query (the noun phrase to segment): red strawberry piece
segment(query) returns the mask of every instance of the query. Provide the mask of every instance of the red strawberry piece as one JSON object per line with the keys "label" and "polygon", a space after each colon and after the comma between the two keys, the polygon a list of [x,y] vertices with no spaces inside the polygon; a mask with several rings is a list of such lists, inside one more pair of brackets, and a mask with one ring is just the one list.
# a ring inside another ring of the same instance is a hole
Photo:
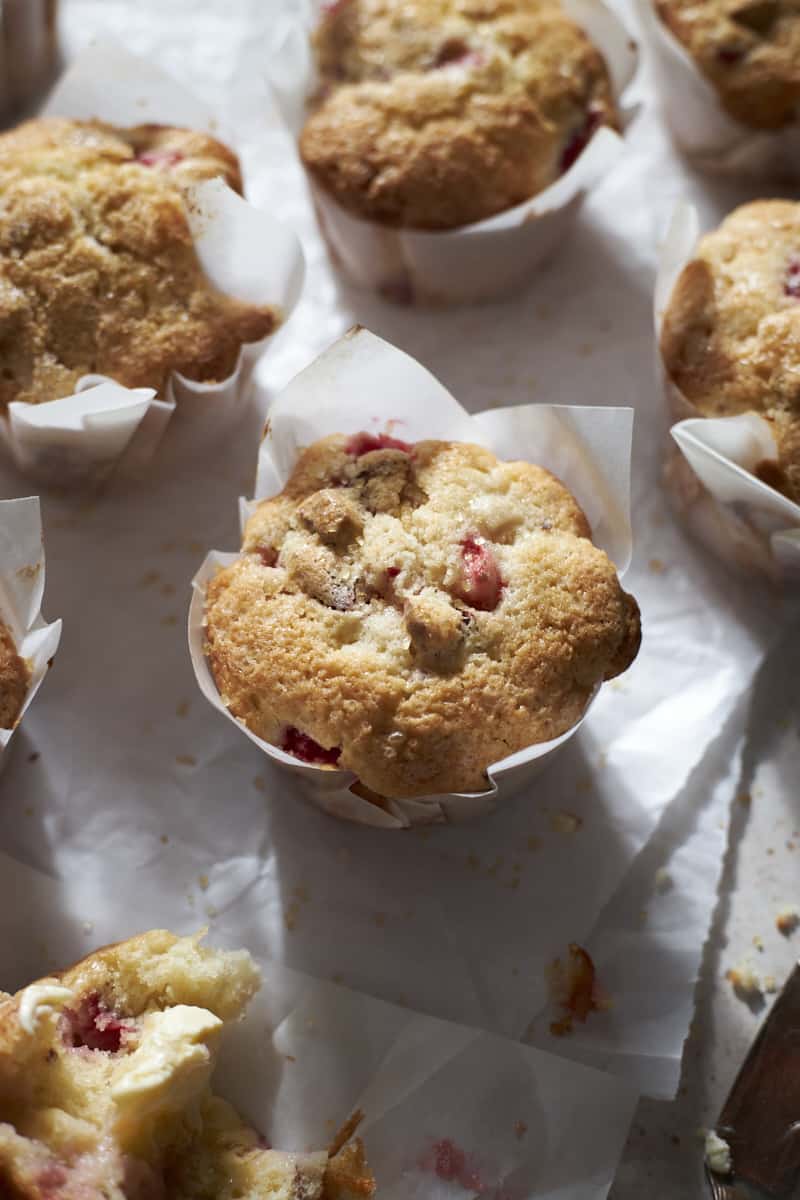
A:
{"label": "red strawberry piece", "polygon": [[562,151],[560,162],[560,169],[563,174],[573,165],[590,141],[592,136],[602,123],[603,109],[599,105],[592,103],[588,107],[583,121],[572,133]]}
{"label": "red strawberry piece", "polygon": [[184,155],[180,152],[172,149],[165,148],[163,149],[155,149],[141,152],[136,155],[136,161],[145,166],[166,169],[176,165],[184,159]]}
{"label": "red strawberry piece", "polygon": [[413,445],[392,437],[387,434],[380,434],[376,435],[363,431],[353,435],[346,444],[345,449],[348,454],[358,457],[370,452],[382,449],[396,449],[408,454],[413,453]]}
{"label": "red strawberry piece", "polygon": [[106,1007],[97,993],[93,993],[84,999],[77,1010],[65,1010],[66,1028],[65,1039],[68,1045],[74,1048],[85,1048],[114,1054],[120,1050],[124,1034],[133,1031],[134,1026],[119,1017]]}
{"label": "red strawberry piece", "polygon": [[743,47],[736,47],[732,46],[728,47],[722,46],[717,49],[716,56],[719,61],[727,65],[732,65],[741,61],[745,55],[745,51]]}
{"label": "red strawberry piece", "polygon": [[471,535],[461,543],[462,555],[462,576],[458,592],[459,598],[471,607],[483,611],[493,611],[500,601],[504,583],[501,577],[499,565],[491,546],[478,537]]}
{"label": "red strawberry piece", "polygon": [[278,558],[278,552],[274,547],[268,546],[261,546],[257,548],[257,552],[264,566],[273,567],[276,565]]}
{"label": "red strawberry piece", "polygon": [[309,736],[303,733],[294,726],[288,726],[284,733],[281,745],[282,749],[300,760],[311,764],[335,766],[338,762],[341,752],[341,747],[326,749]]}
{"label": "red strawberry piece", "polygon": [[784,294],[793,298],[800,299],[800,256],[793,256],[788,262],[784,283]]}

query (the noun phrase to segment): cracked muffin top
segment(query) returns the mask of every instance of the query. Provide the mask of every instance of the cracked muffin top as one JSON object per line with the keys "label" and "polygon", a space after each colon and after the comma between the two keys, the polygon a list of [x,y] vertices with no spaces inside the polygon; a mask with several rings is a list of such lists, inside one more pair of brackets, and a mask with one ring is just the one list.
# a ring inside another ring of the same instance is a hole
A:
{"label": "cracked muffin top", "polygon": [[364,434],[325,437],[304,451],[281,494],[260,504],[246,526],[242,556],[209,581],[206,608],[206,654],[224,704],[259,737],[308,762],[351,769],[371,793],[392,797],[487,789],[486,767],[507,755],[565,732],[580,718],[599,683],[624,671],[636,655],[640,638],[638,606],[621,588],[612,562],[591,543],[588,522],[571,493],[548,471],[525,462],[502,462],[478,445],[436,441],[407,444],[392,437]]}
{"label": "cracked muffin top", "polygon": [[343,207],[356,216],[393,226],[427,229],[446,229],[482,220],[528,199],[551,184],[572,165],[599,126],[618,124],[607,67],[599,51],[554,0],[340,0],[324,11],[315,39],[320,85],[299,143],[303,160],[315,181]]}
{"label": "cracked muffin top", "polygon": [[205,276],[193,245],[182,188],[195,182],[220,176],[233,188],[242,190],[237,159],[225,146],[204,134],[152,124],[122,130],[98,123],[49,118],[32,120],[0,135],[0,409],[14,401],[39,403],[70,395],[83,374],[103,374],[128,387],[148,386],[161,391],[173,370],[201,381],[223,380],[233,372],[242,345],[266,337],[278,322],[275,309],[247,304],[219,293]]}
{"label": "cracked muffin top", "polygon": [[31,672],[28,663],[18,653],[11,633],[0,617],[0,728],[12,729],[18,718],[29,688]]}
{"label": "cracked muffin top", "polygon": [[800,98],[800,9],[793,0],[656,0],[657,11],[662,21],[683,45],[716,91],[723,106],[734,119],[753,128],[771,130],[797,121],[797,109]]}
{"label": "cracked muffin top", "polygon": [[722,417],[753,411],[769,421],[777,446],[777,461],[763,462],[755,473],[795,501],[800,503],[800,204],[781,200],[761,200],[732,211],[718,229],[702,238],[676,283],[663,318],[661,352],[668,376],[703,416]]}
{"label": "cracked muffin top", "polygon": [[180,938],[160,929],[96,951],[69,969],[30,985],[12,997],[0,993],[0,1194],[6,1200],[350,1200],[368,1200],[375,1190],[360,1141],[350,1139],[358,1117],[350,1120],[327,1153],[291,1154],[269,1149],[263,1137],[211,1090],[210,1080],[223,1025],[238,1019],[260,983],[257,969],[246,951],[219,952],[201,947],[200,936]]}

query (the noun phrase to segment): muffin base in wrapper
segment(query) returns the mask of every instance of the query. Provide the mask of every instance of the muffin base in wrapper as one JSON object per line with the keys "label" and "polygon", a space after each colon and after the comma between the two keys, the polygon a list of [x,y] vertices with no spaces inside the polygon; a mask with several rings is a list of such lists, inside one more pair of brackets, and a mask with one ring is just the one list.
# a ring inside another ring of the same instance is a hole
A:
{"label": "muffin base in wrapper", "polygon": [[686,49],[659,18],[652,0],[637,0],[637,6],[651,55],[656,84],[663,112],[673,138],[680,151],[698,168],[709,172],[744,177],[791,181],[800,180],[800,112],[796,124],[774,131],[750,128],[726,114],[718,93]]}
{"label": "muffin base in wrapper", "polygon": [[[150,388],[127,388],[101,375],[81,378],[73,395],[37,405],[15,401],[0,419],[0,433],[16,466],[36,482],[57,487],[96,486],[114,470],[137,473],[151,458],[170,425],[193,427],[179,430],[189,450],[220,435],[235,420],[246,401],[249,371],[269,338],[244,346],[233,374],[228,379],[201,384],[174,373],[160,397]],[[298,299],[304,272],[302,252],[295,235],[265,212],[252,207],[219,179],[197,183],[188,191],[187,214],[198,256],[208,278],[222,292],[246,302],[274,306],[279,328]],[[111,43],[92,46],[71,67],[49,100],[44,114],[103,120],[124,127],[155,120],[220,135],[213,116],[177,82]]]}
{"label": "muffin base in wrapper", "polygon": [[[526,459],[552,470],[576,496],[591,524],[594,542],[606,551],[622,575],[630,560],[629,477],[633,413],[630,409],[538,405],[490,410],[471,417],[431,374],[412,358],[361,328],[341,339],[295,378],[274,402],[259,455],[255,500],[267,498],[281,491],[302,448],[328,434],[391,430],[409,442],[430,438],[478,442],[503,459]],[[275,763],[296,777],[316,804],[334,816],[372,826],[397,829],[414,825],[471,820],[492,810],[500,801],[520,790],[576,731],[580,722],[554,740],[529,747],[487,767],[487,789],[479,793],[453,793],[371,802],[351,790],[358,778],[351,772],[306,764],[255,735],[224,706],[204,653],[204,614],[207,583],[219,568],[239,556],[210,553],[194,579],[188,631],[190,651],[197,681],[204,696],[233,722]],[[241,518],[246,519],[251,505],[243,502]]]}
{"label": "muffin base in wrapper", "polygon": [[30,664],[31,676],[27,694],[15,726],[10,729],[0,729],[0,770],[6,761],[9,742],[42,683],[58,647],[61,634],[61,620],[48,624],[40,613],[45,583],[45,563],[39,500],[38,496],[0,501],[0,615],[13,636],[17,653]]}
{"label": "muffin base in wrapper", "polygon": [[[521,287],[535,269],[565,237],[587,192],[613,167],[623,152],[623,139],[609,128],[600,128],[569,170],[548,188],[523,203],[480,222],[446,231],[398,229],[352,216],[306,173],[320,227],[334,262],[350,281],[398,302],[443,305],[483,301]],[[315,88],[315,71],[309,39],[321,5],[312,5],[306,21],[283,19],[272,33],[267,73],[280,114],[295,139],[299,138],[307,112],[307,100]],[[625,128],[636,111],[624,98],[638,65],[635,45],[618,18],[599,0],[564,0],[565,12],[581,25],[604,54],[611,75],[614,94]]]}
{"label": "muffin base in wrapper", "polygon": [[768,422],[754,412],[720,418],[704,418],[666,374],[659,347],[663,316],[680,273],[694,253],[700,229],[695,209],[685,204],[675,212],[661,255],[655,291],[655,330],[659,372],[669,412],[676,421],[669,431],[676,445],[667,450],[664,475],[667,491],[675,510],[686,522],[695,536],[731,565],[748,572],[762,574],[774,581],[785,579],[800,580],[800,506],[752,473],[760,462],[777,460],[777,447]]}

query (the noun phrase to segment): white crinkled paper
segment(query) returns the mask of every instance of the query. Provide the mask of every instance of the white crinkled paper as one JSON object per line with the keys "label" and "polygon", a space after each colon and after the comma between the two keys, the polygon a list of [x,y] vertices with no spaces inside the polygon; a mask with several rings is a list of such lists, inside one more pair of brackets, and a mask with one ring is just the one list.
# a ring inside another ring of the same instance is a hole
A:
{"label": "white crinkled paper", "polygon": [[[356,329],[339,341],[288,385],[270,408],[269,423],[259,451],[255,501],[268,498],[282,491],[302,447],[332,433],[391,432],[410,442],[431,438],[480,443],[503,459],[534,461],[552,471],[576,496],[587,514],[595,543],[607,552],[623,574],[631,557],[629,502],[630,452],[633,413],[629,409],[553,406],[495,409],[471,417],[422,365],[363,329]],[[488,785],[484,792],[467,794],[452,793],[384,800],[382,808],[350,790],[358,778],[351,771],[322,768],[301,762],[278,747],[261,740],[229,712],[220,697],[204,653],[205,586],[220,567],[237,556],[210,553],[196,577],[189,619],[189,646],[199,686],[210,703],[238,726],[272,761],[298,777],[316,803],[331,815],[377,827],[400,829],[413,825],[468,820],[492,811],[498,802],[520,790],[579,728],[580,722],[557,738],[522,750],[487,767]]]}
{"label": "white crinkled paper", "polygon": [[[499,1200],[602,1196],[608,1189],[635,1104],[636,1092],[628,1085],[593,1070],[492,1035],[410,1012],[285,968],[266,959],[264,946],[251,938],[249,947],[262,969],[263,984],[242,1022],[225,1030],[214,1080],[215,1090],[234,1104],[277,1149],[300,1152],[324,1149],[351,1112],[361,1108],[365,1117],[359,1129],[381,1200],[443,1199],[472,1191]],[[96,946],[164,922],[193,933],[184,914],[156,904],[123,882],[113,899],[89,888],[82,898],[93,927],[89,935],[66,917],[58,883],[0,854],[0,990],[13,990],[69,964]],[[26,939],[20,944],[12,917],[21,895],[26,896]],[[458,1152],[464,1157],[455,1179],[448,1177],[448,1162],[458,1166]],[[212,936],[209,941],[235,948],[238,942]],[[570,1134],[580,1130],[580,1138],[570,1146]]]}
{"label": "white crinkled paper", "polygon": [[[113,483],[102,505],[78,508],[50,495],[43,500],[48,540],[48,606],[64,617],[67,632],[54,670],[21,727],[1,790],[0,850],[49,874],[57,903],[44,909],[26,888],[28,939],[13,908],[0,905],[3,958],[21,962],[12,983],[23,982],[98,943],[158,923],[189,931],[208,921],[214,942],[249,946],[259,958],[460,1024],[520,1039],[527,1034],[566,1067],[539,1078],[560,1175],[532,1195],[602,1200],[610,1173],[581,1154],[610,1121],[628,1122],[627,1093],[607,1091],[597,1112],[561,1103],[570,1057],[603,1068],[653,1095],[674,1096],[704,942],[717,894],[745,726],[742,702],[781,614],[774,596],[730,576],[673,521],[659,482],[666,426],[663,398],[653,383],[652,298],[660,238],[680,195],[703,199],[699,182],[687,179],[650,102],[626,135],[630,152],[590,195],[553,268],[545,267],[513,302],[429,313],[398,308],[340,286],[321,242],[294,148],[263,90],[264,63],[254,33],[275,16],[260,0],[138,0],[62,0],[68,49],[80,49],[95,31],[123,38],[130,49],[181,77],[235,128],[251,196],[301,233],[309,278],[292,320],[255,369],[262,407],[353,323],[360,321],[428,366],[469,411],[541,403],[636,406],[631,496],[635,552],[625,583],[643,607],[644,642],[632,670],[603,688],[580,730],[537,780],[534,803],[522,792],[479,823],[411,830],[402,837],[336,821],[299,800],[300,790],[199,696],[182,629],[192,578],[208,546],[238,546],[237,497],[251,493],[263,415],[248,411],[223,451],[200,446],[196,457],[123,492]],[[550,1036],[545,968],[572,940],[589,948],[614,1004],[562,1040]],[[437,1106],[457,1114],[467,1102],[461,1080],[437,1093]],[[676,883],[662,894],[653,879],[665,864]],[[564,811],[583,821],[575,833],[559,832]],[[738,200],[734,194],[703,218],[711,224]],[[332,1077],[348,1065],[331,1055]],[[16,481],[0,469],[5,495]],[[490,1091],[484,1114],[503,1099]]]}
{"label": "white crinkled paper", "polygon": [[[752,473],[759,463],[777,459],[777,448],[768,422],[754,412],[730,417],[710,418],[693,415],[698,411],[667,376],[659,354],[660,375],[670,411],[683,418],[669,430],[683,457],[672,455],[667,467],[667,478],[676,506],[699,537],[718,553],[740,567],[761,572],[773,579],[800,577],[800,506]],[[685,204],[676,210],[663,248],[655,291],[655,333],[659,339],[663,317],[678,276],[693,254],[698,238],[697,212]]]}
{"label": "white crinkled paper", "polygon": [[[201,384],[174,373],[161,396],[147,388],[130,389],[98,374],[80,379],[75,394],[37,405],[14,401],[0,424],[0,432],[17,466],[27,475],[45,484],[60,486],[95,485],[117,467],[128,472],[139,470],[153,455],[177,409],[181,440],[195,445],[199,434],[211,440],[237,419],[247,398],[247,381],[255,359],[269,339],[243,347],[234,373],[227,380]],[[295,235],[267,212],[253,207],[218,179],[197,183],[187,189],[187,215],[200,262],[212,283],[223,292],[252,303],[274,305],[281,322],[291,313],[303,283],[303,257]],[[189,127],[221,136],[212,109],[195,98],[185,87],[148,62],[131,55],[114,42],[101,42],[86,50],[57,85],[44,110],[46,115],[102,120],[126,127],[150,121]]]}
{"label": "white crinkled paper", "polygon": [[[61,634],[61,620],[47,624],[41,612],[45,580],[45,563],[39,502],[35,496],[21,499],[0,501],[0,617],[12,634],[17,653],[30,664],[31,674],[29,689],[17,721],[18,726],[42,683],[58,648]],[[15,730],[16,726],[11,729],[0,729],[0,763]]]}
{"label": "white crinkled paper", "polygon": [[[484,300],[520,286],[568,233],[586,193],[615,166],[624,151],[623,137],[606,127],[595,132],[586,148],[561,178],[527,201],[483,221],[452,230],[431,232],[393,228],[352,216],[308,176],[319,221],[334,261],[353,282],[404,302],[451,304]],[[297,138],[305,120],[307,102],[317,86],[309,36],[318,20],[321,4],[313,1],[290,13],[286,11],[269,21],[265,34],[265,69],[288,130]],[[637,66],[636,47],[618,16],[600,0],[565,0],[565,11],[584,28],[606,58],[624,128],[636,113],[628,94]]]}
{"label": "white crinkled paper", "polygon": [[774,131],[750,128],[727,114],[716,90],[686,49],[659,17],[653,0],[636,0],[640,20],[651,56],[662,109],[678,146],[698,168],[741,178],[769,178],[782,181],[796,181],[800,172],[800,113],[792,124]]}

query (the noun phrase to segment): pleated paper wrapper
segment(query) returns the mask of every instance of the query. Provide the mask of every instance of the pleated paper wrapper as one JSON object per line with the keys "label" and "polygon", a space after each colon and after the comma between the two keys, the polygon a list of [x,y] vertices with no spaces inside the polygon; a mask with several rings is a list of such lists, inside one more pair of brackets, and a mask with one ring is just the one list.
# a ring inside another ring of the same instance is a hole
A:
{"label": "pleated paper wrapper", "polygon": [[0,729],[0,771],[7,761],[9,745],[14,733],[43,682],[58,648],[61,632],[61,620],[47,624],[41,612],[45,581],[45,562],[39,502],[37,496],[0,501],[0,617],[10,631],[18,654],[29,663],[31,675],[27,694],[15,726],[10,729]]}

